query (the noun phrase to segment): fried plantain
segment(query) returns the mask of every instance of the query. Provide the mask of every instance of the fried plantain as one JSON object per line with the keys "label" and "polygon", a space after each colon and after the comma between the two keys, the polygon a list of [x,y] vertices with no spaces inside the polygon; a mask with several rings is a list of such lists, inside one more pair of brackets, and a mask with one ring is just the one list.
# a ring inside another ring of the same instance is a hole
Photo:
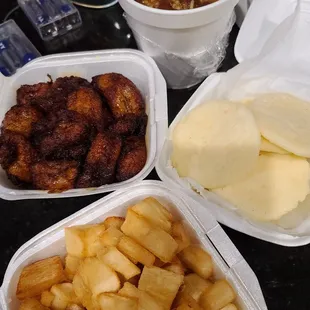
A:
{"label": "fried plantain", "polygon": [[32,179],[31,172],[31,166],[37,159],[36,153],[27,140],[22,136],[18,134],[8,131],[4,131],[2,135],[1,142],[1,149],[2,149],[0,161],[3,167],[6,171],[8,176],[12,181],[15,185],[20,185],[20,183],[31,183]]}
{"label": "fried plantain", "polygon": [[76,111],[85,117],[92,124],[96,127],[99,132],[102,131],[107,124],[104,124],[103,111],[101,99],[97,92],[90,88],[81,87],[77,90],[71,93],[68,98],[67,106],[68,110]]}
{"label": "fried plantain", "polygon": [[147,157],[147,153],[145,139],[144,137],[132,136],[124,140],[124,145],[121,152],[120,159],[119,157],[116,173],[116,181],[124,181],[131,178],[137,174],[142,170],[145,165]]}
{"label": "fried plantain", "polygon": [[51,84],[47,91],[45,92],[43,96],[39,96],[32,99],[31,103],[40,109],[46,114],[53,113],[66,109],[68,97],[71,93],[75,91],[81,87],[91,87],[90,83],[86,80],[79,77],[71,76],[69,77],[63,77],[57,78],[55,82]]}
{"label": "fried plantain", "polygon": [[92,78],[92,84],[107,100],[107,102],[114,117],[117,119],[127,114],[133,114],[139,116],[145,114],[145,105],[141,94],[135,84],[121,74],[113,73],[109,73],[107,74],[99,75]]}
{"label": "fried plantain", "polygon": [[91,87],[91,85],[86,79],[79,77],[75,76],[72,76],[68,77],[60,77],[56,79],[52,86],[53,90],[57,90],[57,91],[62,93],[64,96],[68,97],[69,94],[77,90],[81,87]]}
{"label": "fried plantain", "polygon": [[118,119],[117,119],[115,123],[109,126],[109,131],[118,134],[122,136],[141,135],[145,135],[146,128],[147,122],[147,115],[139,116],[137,116],[133,114],[127,114],[122,117]]}
{"label": "fried plantain", "polygon": [[84,165],[84,169],[82,174],[77,182],[77,187],[81,188],[88,187],[95,187],[110,183],[114,181],[115,177],[115,172],[117,161],[120,155],[121,151],[122,141],[120,136],[114,134],[108,133],[98,133],[91,146],[89,151]]}
{"label": "fried plantain", "polygon": [[52,83],[48,82],[49,83],[39,83],[32,85],[22,85],[17,91],[17,103],[21,105],[31,104],[33,99],[38,99],[36,98],[44,97],[51,87]]}
{"label": "fried plantain", "polygon": [[78,168],[79,164],[75,161],[41,161],[34,164],[32,168],[33,182],[34,186],[38,189],[47,190],[50,192],[61,192],[73,188],[76,179],[78,174]]}
{"label": "fried plantain", "polygon": [[91,142],[87,140],[86,143],[83,143],[75,146],[71,146],[66,148],[60,148],[54,151],[51,156],[48,156],[49,159],[54,160],[83,160],[87,154],[89,147],[89,143]]}
{"label": "fried plantain", "polygon": [[5,115],[2,125],[4,130],[8,130],[22,135],[26,137],[30,136],[33,124],[39,120],[43,115],[34,107],[30,105],[16,105],[11,108]]}
{"label": "fried plantain", "polygon": [[[55,152],[59,154],[62,150],[67,150],[74,146],[83,145],[87,144],[90,134],[90,128],[88,122],[79,114],[73,111],[62,111],[55,121],[55,117],[50,118],[50,123],[47,127],[49,131],[41,133],[41,138],[39,141],[37,140],[36,144],[39,144],[39,148],[40,154],[44,157],[52,156]],[[40,124],[39,129],[43,129]],[[35,129],[39,132],[37,126]],[[57,158],[61,158],[58,155]]]}
{"label": "fried plantain", "polygon": [[52,114],[65,109],[66,108],[67,98],[62,92],[54,89],[50,89],[46,94],[46,95],[41,97],[35,98],[32,100],[32,104],[45,114],[47,115]]}
{"label": "fried plantain", "polygon": [[1,167],[5,170],[6,169],[13,163],[17,156],[17,149],[15,144],[9,144],[4,141],[3,137],[0,137],[0,163]]}

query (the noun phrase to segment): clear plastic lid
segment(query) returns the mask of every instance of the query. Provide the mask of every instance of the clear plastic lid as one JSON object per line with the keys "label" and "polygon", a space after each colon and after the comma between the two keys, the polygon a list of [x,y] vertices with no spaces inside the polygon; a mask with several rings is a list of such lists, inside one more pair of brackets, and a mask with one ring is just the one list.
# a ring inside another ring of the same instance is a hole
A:
{"label": "clear plastic lid", "polygon": [[0,72],[6,76],[10,76],[15,73],[17,69],[21,67],[30,61],[40,56],[40,54],[25,35],[22,31],[13,20],[8,20],[8,21],[0,25]]}
{"label": "clear plastic lid", "polygon": [[66,0],[18,0],[19,5],[30,20],[40,35],[43,40],[49,40],[59,35],[64,34],[73,29],[77,28],[81,26],[82,22],[79,12],[71,2]]}

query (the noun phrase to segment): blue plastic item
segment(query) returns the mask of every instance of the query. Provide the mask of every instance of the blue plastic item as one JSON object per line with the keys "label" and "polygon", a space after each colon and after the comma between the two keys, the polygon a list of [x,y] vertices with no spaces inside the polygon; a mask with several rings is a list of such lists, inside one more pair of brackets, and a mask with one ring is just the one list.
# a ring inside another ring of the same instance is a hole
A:
{"label": "blue plastic item", "polygon": [[25,35],[12,19],[0,25],[0,71],[4,76],[9,76],[15,73],[17,69],[21,67],[30,61],[40,56],[40,54]]}

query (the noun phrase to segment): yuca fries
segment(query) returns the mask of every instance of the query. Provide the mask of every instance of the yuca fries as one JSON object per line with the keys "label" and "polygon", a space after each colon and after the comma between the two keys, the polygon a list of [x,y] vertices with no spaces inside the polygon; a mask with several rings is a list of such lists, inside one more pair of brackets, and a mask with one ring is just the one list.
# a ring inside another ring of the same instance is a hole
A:
{"label": "yuca fries", "polygon": [[16,295],[22,302],[19,310],[84,310],[171,310],[234,310],[238,309],[234,303],[236,295],[233,289],[226,280],[219,280],[213,283],[213,264],[211,256],[198,245],[192,244],[189,236],[182,222],[173,220],[172,214],[154,198],[149,197],[129,208],[126,217],[110,217],[100,224],[71,227],[65,229],[67,254],[65,258],[65,269],[59,257],[48,258],[25,267],[19,280]]}

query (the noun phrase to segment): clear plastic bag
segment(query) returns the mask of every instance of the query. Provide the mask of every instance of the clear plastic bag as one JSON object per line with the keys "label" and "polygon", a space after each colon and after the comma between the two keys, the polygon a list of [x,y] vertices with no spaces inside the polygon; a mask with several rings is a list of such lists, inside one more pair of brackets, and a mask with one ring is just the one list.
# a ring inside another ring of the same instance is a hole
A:
{"label": "clear plastic bag", "polygon": [[[270,37],[275,29],[289,16],[294,13],[298,0],[253,0],[248,12],[238,34],[235,46],[235,56],[239,63],[247,59],[255,57],[259,55],[266,42]],[[238,5],[241,5],[241,0]],[[238,15],[239,9],[237,15]]]}
{"label": "clear plastic bag", "polygon": [[[144,51],[154,59],[167,81],[168,87],[176,89],[187,88],[197,84],[210,74],[216,72],[225,57],[228,44],[229,36],[236,19],[234,11],[229,18],[225,17],[226,22],[220,31],[214,32],[214,35],[210,37],[210,33],[208,33],[208,28],[201,27],[197,27],[197,33],[193,33],[193,37],[199,37],[200,42],[200,46],[194,43],[190,49],[186,49],[183,45],[178,42],[166,43],[161,44],[152,40],[146,35],[139,32],[139,27],[135,26],[137,21],[125,14],[125,17],[132,30],[138,46],[140,50]],[[176,37],[181,34],[179,31],[176,35],[175,40],[184,40],[183,44],[186,44],[186,39],[187,33],[182,37]],[[192,45],[189,41],[187,44]],[[189,31],[193,31],[191,28]]]}

